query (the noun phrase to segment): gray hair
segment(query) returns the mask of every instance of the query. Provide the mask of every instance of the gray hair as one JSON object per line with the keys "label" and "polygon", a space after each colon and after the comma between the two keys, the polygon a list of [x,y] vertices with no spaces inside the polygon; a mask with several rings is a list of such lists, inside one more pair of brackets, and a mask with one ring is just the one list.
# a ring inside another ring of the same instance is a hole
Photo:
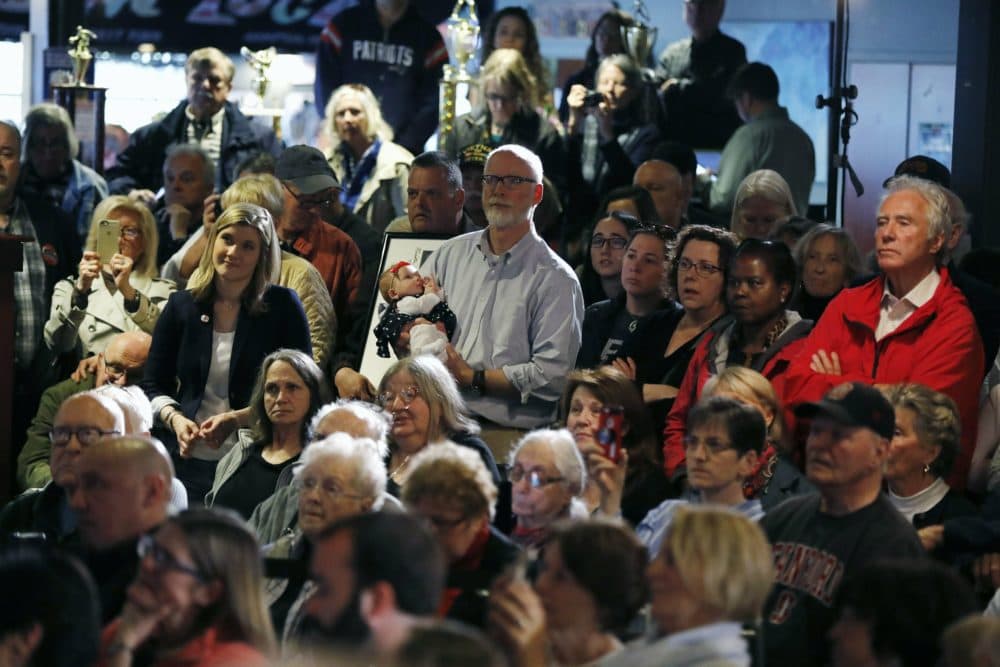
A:
{"label": "gray hair", "polygon": [[106,384],[93,390],[93,395],[100,395],[105,396],[113,400],[123,413],[124,421],[123,435],[144,435],[150,433],[154,422],[154,418],[152,406],[144,391],[137,385],[120,386],[113,384]]}
{"label": "gray hair", "polygon": [[609,66],[613,66],[620,70],[625,77],[625,82],[628,87],[633,90],[640,91],[643,82],[641,69],[634,59],[630,56],[626,54],[616,54],[605,57],[600,62],[595,72],[594,78],[595,82],[599,79],[601,71]]}
{"label": "gray hair", "polygon": [[521,438],[509,454],[509,465],[513,468],[518,454],[525,446],[537,444],[547,446],[552,453],[554,465],[565,480],[570,491],[575,496],[580,496],[587,483],[587,471],[583,458],[570,431],[564,428],[557,429],[537,429],[528,433]]}
{"label": "gray hair", "polygon": [[64,400],[60,408],[67,403],[73,401],[78,400],[84,397],[88,397],[95,401],[106,411],[111,415],[114,421],[114,430],[123,435],[126,433],[126,420],[124,412],[115,399],[108,395],[102,393],[95,389],[72,395]]}
{"label": "gray hair", "polygon": [[905,191],[913,191],[923,198],[926,204],[926,216],[928,224],[928,241],[940,235],[943,240],[941,248],[936,255],[938,265],[944,264],[947,260],[949,254],[948,245],[952,228],[952,210],[946,189],[936,183],[925,179],[904,175],[892,179],[886,187],[879,204],[879,211],[887,199],[892,195]]}
{"label": "gray hair", "polygon": [[519,159],[526,163],[531,171],[537,183],[543,183],[544,173],[542,162],[539,156],[529,149],[523,146],[515,144],[504,144],[492,150],[487,157],[487,163],[495,154],[504,152],[512,154]]}
{"label": "gray hair", "polygon": [[481,510],[494,520],[498,489],[478,452],[470,448],[447,441],[423,449],[414,456],[409,474],[402,490],[402,499],[410,506],[425,498],[443,499],[453,506],[458,506],[467,518]]}
{"label": "gray hair", "polygon": [[387,440],[391,422],[390,416],[384,411],[369,403],[357,400],[338,399],[323,406],[318,410],[309,424],[308,439],[313,440],[320,423],[331,413],[339,411],[347,412],[366,425],[366,437],[377,444],[380,454],[384,459],[388,454],[388,447]]}
{"label": "gray hair", "polygon": [[383,377],[379,387],[379,393],[383,392],[391,379],[401,372],[406,371],[412,376],[421,397],[427,402],[430,413],[430,425],[428,442],[435,442],[446,439],[459,432],[478,434],[480,430],[479,424],[468,415],[468,411],[454,378],[443,363],[432,355],[417,355],[403,358],[392,365]]}
{"label": "gray hair", "polygon": [[27,153],[32,141],[33,132],[39,127],[59,127],[63,130],[68,148],[70,161],[79,154],[79,141],[68,113],[65,109],[58,105],[50,103],[41,103],[31,107],[25,118],[24,140],[22,146],[22,161],[28,161]]}
{"label": "gray hair", "polygon": [[840,252],[844,259],[845,271],[845,280],[849,283],[861,272],[862,262],[860,254],[856,244],[846,230],[827,223],[818,223],[806,232],[796,244],[793,250],[793,255],[800,272],[814,242],[821,237],[828,236],[834,239]]}
{"label": "gray hair", "polygon": [[740,183],[734,198],[730,229],[742,238],[743,234],[738,213],[746,201],[752,197],[758,196],[768,201],[784,207],[786,213],[785,217],[798,215],[798,211],[788,183],[778,172],[770,169],[761,169],[750,173]]}
{"label": "gray hair", "polygon": [[298,479],[306,468],[321,461],[331,458],[350,462],[354,469],[349,478],[349,482],[358,494],[373,500],[372,509],[377,510],[381,508],[387,481],[387,474],[381,447],[379,443],[369,438],[354,438],[344,433],[333,433],[322,440],[311,444],[305,448],[293,473]]}
{"label": "gray hair", "polygon": [[203,164],[203,170],[202,177],[205,184],[214,187],[215,181],[215,163],[205,150],[200,145],[194,144],[176,144],[167,148],[163,164],[164,171],[173,158],[180,156],[194,156],[200,159]]}

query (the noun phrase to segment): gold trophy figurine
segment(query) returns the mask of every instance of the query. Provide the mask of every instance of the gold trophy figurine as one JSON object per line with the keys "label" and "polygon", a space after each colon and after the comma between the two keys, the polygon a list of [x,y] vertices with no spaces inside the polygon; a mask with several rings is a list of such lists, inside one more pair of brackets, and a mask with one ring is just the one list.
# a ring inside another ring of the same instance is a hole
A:
{"label": "gold trophy figurine", "polygon": [[69,44],[74,47],[68,52],[74,63],[74,85],[80,86],[84,85],[84,78],[87,70],[93,58],[93,56],[89,49],[90,42],[98,36],[95,33],[83,27],[78,25],[76,29],[75,35],[69,38]]}
{"label": "gold trophy figurine", "polygon": [[275,47],[256,51],[252,51],[244,45],[240,52],[249,65],[254,70],[255,74],[252,80],[252,84],[257,95],[263,101],[270,82],[268,75],[268,70],[272,64],[276,53]]}
{"label": "gold trophy figurine", "polygon": [[[454,148],[454,126],[457,90],[460,84],[468,86],[475,85],[475,79],[470,72],[478,45],[480,28],[475,8],[475,0],[458,0],[450,16],[446,22],[446,43],[451,62],[445,66],[440,86],[438,149],[447,152]],[[468,5],[468,18],[461,16],[462,11]]]}

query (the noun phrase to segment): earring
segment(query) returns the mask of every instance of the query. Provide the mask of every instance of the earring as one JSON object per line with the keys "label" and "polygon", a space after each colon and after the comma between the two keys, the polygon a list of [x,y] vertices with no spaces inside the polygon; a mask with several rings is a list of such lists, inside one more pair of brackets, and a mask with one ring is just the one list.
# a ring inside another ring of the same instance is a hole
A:
{"label": "earring", "polygon": [[923,473],[925,474],[929,474],[930,472],[929,464],[925,464],[923,468]]}

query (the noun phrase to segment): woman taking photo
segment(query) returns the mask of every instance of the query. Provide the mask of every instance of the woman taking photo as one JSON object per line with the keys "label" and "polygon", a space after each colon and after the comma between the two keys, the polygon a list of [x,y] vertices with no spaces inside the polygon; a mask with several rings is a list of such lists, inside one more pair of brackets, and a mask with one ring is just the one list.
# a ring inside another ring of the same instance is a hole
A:
{"label": "woman taking photo", "polygon": [[582,342],[576,364],[577,368],[591,368],[610,363],[619,357],[622,349],[653,319],[661,319],[666,316],[662,311],[676,313],[679,309],[676,303],[666,297],[665,274],[673,232],[668,228],[645,226],[635,229],[626,247],[621,268],[622,293],[615,298],[593,304],[586,309],[582,329]]}
{"label": "woman taking photo", "polygon": [[[615,369],[606,366],[591,370],[579,370],[570,374],[560,402],[561,422],[572,435],[588,467],[588,483],[582,495],[584,504],[591,513],[599,512],[608,516],[622,516],[633,525],[637,524],[649,510],[671,495],[672,489],[664,476],[660,448],[647,413],[633,382]],[[610,406],[621,406],[623,410],[621,430],[624,453],[618,464],[609,459],[599,443],[599,428],[602,410]]]}
{"label": "woman taking photo", "polygon": [[750,238],[764,240],[769,239],[781,222],[790,217],[798,214],[791,191],[786,181],[776,172],[767,168],[751,172],[740,184],[734,198],[730,228],[741,240]]}
{"label": "woman taking photo", "polygon": [[[664,457],[667,475],[672,479],[680,472],[684,462],[683,440],[688,412],[700,397],[705,381],[730,366],[744,366],[759,372],[775,385],[779,384],[783,374],[802,346],[813,324],[787,308],[796,284],[797,271],[790,252],[784,244],[748,239],[741,243],[731,260],[726,294],[730,319],[721,320],[703,336],[696,348],[667,419],[665,434]],[[781,395],[780,386],[775,386],[776,391]]]}
{"label": "woman taking photo", "polygon": [[[526,582],[506,581],[494,588],[490,596],[490,629],[511,656],[511,665],[555,664],[568,667],[594,665],[622,650],[622,639],[647,598],[647,587],[644,577],[646,552],[628,528],[608,520],[592,520],[584,522],[560,522],[554,529],[538,566],[539,571],[533,587]],[[532,641],[525,629],[539,627],[546,629],[543,641]]]}
{"label": "woman taking photo", "polygon": [[377,100],[369,88],[361,84],[346,84],[337,88],[332,94],[326,108],[323,126],[338,140],[327,158],[341,185],[340,198],[346,208],[356,214],[381,233],[395,217],[406,216],[407,189],[410,164],[414,157],[408,150],[393,142],[393,130],[384,120]]}
{"label": "woman taking photo", "polygon": [[793,253],[802,276],[801,288],[796,296],[793,308],[805,318],[818,321],[828,303],[844,288],[848,286],[861,271],[861,258],[857,246],[846,230],[821,222],[807,232],[794,247]]}
{"label": "woman taking photo", "polygon": [[572,434],[565,429],[538,429],[527,434],[516,444],[510,455],[507,476],[512,486],[511,510],[516,519],[516,524],[511,536],[513,541],[524,548],[542,546],[547,540],[554,522],[562,518],[580,518],[588,516],[588,512],[580,497],[587,483],[586,467]]}
{"label": "woman taking photo", "polygon": [[[156,262],[158,237],[155,221],[148,208],[120,194],[105,198],[95,209],[87,245],[75,279],[63,279],[56,284],[53,292],[50,318],[44,326],[44,339],[50,349],[60,355],[79,347],[83,357],[101,353],[113,337],[120,333],[139,330],[152,334],[161,311],[174,288],[174,283],[158,279]],[[116,221],[119,226],[117,252],[104,265],[96,251],[99,222],[106,219]]]}
{"label": "woman taking photo", "polygon": [[596,202],[614,187],[630,184],[636,168],[649,157],[660,136],[655,124],[653,105],[648,101],[640,67],[628,56],[620,54],[606,57],[598,67],[595,80],[595,90],[599,97],[590,98],[588,89],[581,85],[573,85],[567,98],[570,114],[567,128],[569,160],[569,191],[585,196],[575,197],[569,216],[584,214],[588,217]]}
{"label": "woman taking photo", "polygon": [[593,89],[597,66],[601,60],[609,56],[625,53],[625,47],[621,34],[622,28],[635,25],[634,19],[627,12],[617,9],[609,9],[599,17],[591,33],[591,42],[587,50],[584,61],[584,67],[570,76],[564,84],[559,111],[560,120],[565,124],[569,119],[568,94],[574,85],[581,85],[588,89]]}
{"label": "woman taking photo", "polygon": [[250,425],[249,397],[259,368],[267,355],[283,347],[311,353],[308,324],[301,304],[293,291],[269,283],[274,257],[271,251],[271,217],[265,209],[251,204],[235,204],[226,209],[213,226],[196,275],[186,290],[173,293],[156,326],[142,385],[152,403],[154,412],[169,432],[162,433],[175,458],[178,479],[185,483],[189,498],[202,499],[211,487],[217,462],[235,442],[237,427]]}
{"label": "woman taking photo", "polygon": [[700,225],[689,225],[682,230],[672,250],[667,275],[670,290],[682,307],[680,311],[665,311],[656,316],[623,347],[620,357],[613,362],[614,366],[640,385],[643,399],[651,415],[656,432],[662,433],[670,409],[701,336],[726,313],[725,294],[730,259],[736,250],[736,238],[730,233],[717,228]]}
{"label": "woman taking photo", "polygon": [[141,537],[138,544],[140,562],[136,578],[129,588],[122,614],[104,630],[98,665],[102,667],[128,667],[132,665],[209,667],[219,665],[264,666],[275,649],[275,638],[263,597],[263,570],[257,542],[246,526],[231,514],[205,509],[185,511],[167,520],[155,533]]}
{"label": "woman taking photo", "polygon": [[323,373],[311,358],[298,350],[283,349],[270,354],[264,361],[256,381],[250,403],[252,429],[240,429],[237,444],[219,461],[212,488],[205,498],[205,505],[209,507],[216,505],[236,510],[245,519],[249,518],[255,507],[278,489],[291,483],[292,468],[306,444],[308,427],[319,408],[329,402],[330,398]]}
{"label": "woman taking photo", "polygon": [[478,437],[480,427],[469,415],[454,379],[443,363],[433,356],[423,355],[407,357],[398,361],[387,371],[379,385],[378,398],[380,405],[393,417],[389,435],[390,451],[387,467],[389,478],[386,491],[397,497],[409,474],[413,457],[428,446],[448,440],[475,450],[483,461],[495,483],[499,484],[500,476],[490,448]]}
{"label": "woman taking photo", "polygon": [[505,536],[492,526],[498,494],[497,486],[479,456],[471,449],[450,443],[443,443],[423,450],[414,458],[411,472],[402,490],[402,500],[410,511],[426,519],[437,536],[449,564],[448,583],[438,614],[481,628],[485,626],[486,600],[479,592],[490,588],[493,582],[517,557],[520,550]]}

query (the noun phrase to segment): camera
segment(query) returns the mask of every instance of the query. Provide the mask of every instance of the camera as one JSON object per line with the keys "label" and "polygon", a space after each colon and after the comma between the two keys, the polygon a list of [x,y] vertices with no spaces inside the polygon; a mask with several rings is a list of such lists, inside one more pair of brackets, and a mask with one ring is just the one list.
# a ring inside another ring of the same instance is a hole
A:
{"label": "camera", "polygon": [[583,100],[583,108],[591,108],[599,106],[603,102],[605,98],[602,93],[594,91],[588,91]]}

